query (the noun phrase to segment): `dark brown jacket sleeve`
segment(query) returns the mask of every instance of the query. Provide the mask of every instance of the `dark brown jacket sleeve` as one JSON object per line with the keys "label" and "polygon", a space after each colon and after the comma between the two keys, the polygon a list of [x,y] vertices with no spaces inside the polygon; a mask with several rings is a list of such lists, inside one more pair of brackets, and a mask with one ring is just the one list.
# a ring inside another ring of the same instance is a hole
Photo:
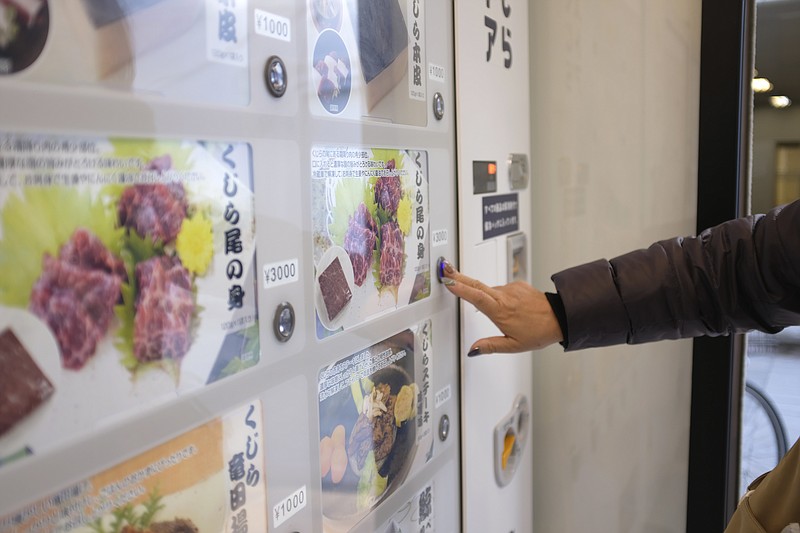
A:
{"label": "dark brown jacket sleeve", "polygon": [[608,261],[600,260],[559,272],[552,277],[565,309],[568,334],[564,349],[571,350],[625,343],[632,344],[705,335],[715,336],[754,329],[774,333],[786,326],[800,324],[800,200],[765,214],[733,220],[707,230],[696,237],[676,238],[655,243],[647,249],[632,252]]}

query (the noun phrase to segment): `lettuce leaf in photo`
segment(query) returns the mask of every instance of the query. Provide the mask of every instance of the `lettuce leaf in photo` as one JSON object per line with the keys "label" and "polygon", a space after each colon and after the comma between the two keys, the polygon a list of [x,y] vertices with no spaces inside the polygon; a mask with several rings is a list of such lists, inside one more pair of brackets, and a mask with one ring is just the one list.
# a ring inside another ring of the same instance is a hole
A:
{"label": "lettuce leaf in photo", "polygon": [[42,261],[45,254],[57,256],[61,246],[68,241],[76,229],[84,228],[92,232],[115,256],[120,254],[123,232],[116,224],[116,213],[112,205],[102,197],[94,197],[89,190],[72,187],[29,187],[17,192],[12,192],[0,211],[0,226],[2,233],[0,244],[0,304],[16,307],[28,307],[32,287],[42,273]]}

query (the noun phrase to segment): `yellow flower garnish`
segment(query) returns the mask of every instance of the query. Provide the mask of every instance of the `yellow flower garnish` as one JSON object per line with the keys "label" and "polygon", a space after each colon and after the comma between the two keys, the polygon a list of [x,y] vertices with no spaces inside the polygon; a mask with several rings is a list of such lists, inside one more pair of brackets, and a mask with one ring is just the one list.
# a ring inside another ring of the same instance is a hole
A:
{"label": "yellow flower garnish", "polygon": [[397,220],[399,228],[404,235],[408,235],[411,229],[413,214],[411,201],[406,193],[401,199],[398,204],[397,213]]}
{"label": "yellow flower garnish", "polygon": [[197,275],[204,275],[213,257],[213,234],[211,222],[200,213],[190,218],[184,219],[176,239],[176,249],[183,265],[191,272]]}

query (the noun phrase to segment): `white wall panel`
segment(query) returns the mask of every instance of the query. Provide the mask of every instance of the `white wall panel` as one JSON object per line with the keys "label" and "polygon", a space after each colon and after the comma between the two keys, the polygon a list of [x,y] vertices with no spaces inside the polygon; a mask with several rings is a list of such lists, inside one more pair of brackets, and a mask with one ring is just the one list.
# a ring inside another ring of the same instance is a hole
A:
{"label": "white wall panel", "polygon": [[[701,1],[693,0],[672,2],[559,0],[539,0],[530,5],[533,229],[533,283],[551,291],[550,275],[564,268],[601,257],[609,258],[659,239],[695,231]],[[533,355],[534,386],[532,404],[535,532],[540,533],[571,531],[634,532],[679,532],[685,530],[691,367],[691,342],[680,341],[564,354],[559,346]]]}

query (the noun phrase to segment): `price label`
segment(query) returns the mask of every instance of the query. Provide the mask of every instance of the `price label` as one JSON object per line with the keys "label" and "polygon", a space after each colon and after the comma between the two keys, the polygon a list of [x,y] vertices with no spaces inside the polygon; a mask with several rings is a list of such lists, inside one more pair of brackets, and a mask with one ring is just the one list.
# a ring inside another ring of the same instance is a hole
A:
{"label": "price label", "polygon": [[448,242],[448,229],[442,229],[440,230],[436,230],[432,232],[431,237],[432,246],[434,247],[446,245]]}
{"label": "price label", "polygon": [[428,68],[428,76],[430,80],[445,83],[445,68],[442,66],[436,65],[432,63],[429,63]]}
{"label": "price label", "polygon": [[259,9],[255,9],[255,30],[257,34],[284,41],[291,42],[291,21],[287,18],[276,15]]}
{"label": "price label", "polygon": [[449,384],[435,394],[435,408],[438,408],[452,397],[452,392]]}
{"label": "price label", "polygon": [[306,486],[303,486],[299,489],[274,506],[273,511],[273,515],[274,529],[282,524],[307,505],[307,495]]}
{"label": "price label", "polygon": [[292,259],[263,265],[263,274],[264,288],[266,289],[294,282],[299,279],[299,263],[298,259]]}

